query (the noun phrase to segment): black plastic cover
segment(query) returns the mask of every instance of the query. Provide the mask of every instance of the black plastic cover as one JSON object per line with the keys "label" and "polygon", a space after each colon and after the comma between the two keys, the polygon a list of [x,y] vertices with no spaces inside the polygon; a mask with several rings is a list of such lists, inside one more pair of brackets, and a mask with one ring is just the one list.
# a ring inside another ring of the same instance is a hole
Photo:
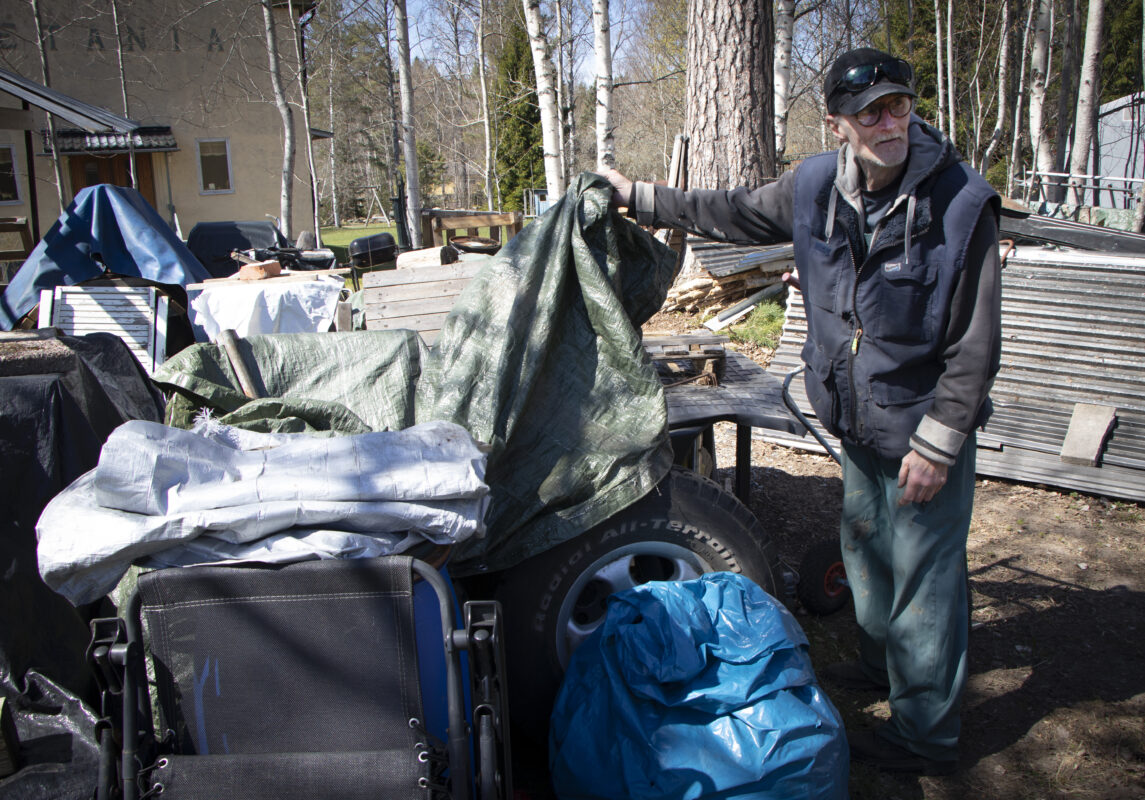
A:
{"label": "black plastic cover", "polygon": [[351,264],[355,267],[370,267],[379,266],[386,262],[395,261],[397,254],[397,247],[394,239],[391,234],[385,232],[355,239],[351,241],[348,248]]}

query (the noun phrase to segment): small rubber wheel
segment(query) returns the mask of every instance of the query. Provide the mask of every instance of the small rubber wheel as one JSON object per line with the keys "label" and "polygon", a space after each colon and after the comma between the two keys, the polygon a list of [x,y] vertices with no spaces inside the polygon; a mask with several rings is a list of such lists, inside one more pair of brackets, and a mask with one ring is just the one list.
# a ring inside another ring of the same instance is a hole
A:
{"label": "small rubber wheel", "polygon": [[850,589],[846,579],[846,572],[842,559],[840,543],[836,540],[824,540],[811,545],[800,563],[797,593],[799,600],[808,611],[820,615],[830,615],[842,609],[850,600]]}
{"label": "small rubber wheel", "polygon": [[[688,580],[713,571],[738,571],[775,596],[782,583],[775,543],[747,507],[712,481],[676,466],[658,486],[636,503],[587,532],[508,570],[497,592],[505,615],[511,720],[522,735],[547,741],[548,717],[567,663],[573,651],[603,623],[610,594],[653,580]],[[514,732],[514,750],[520,740]]]}

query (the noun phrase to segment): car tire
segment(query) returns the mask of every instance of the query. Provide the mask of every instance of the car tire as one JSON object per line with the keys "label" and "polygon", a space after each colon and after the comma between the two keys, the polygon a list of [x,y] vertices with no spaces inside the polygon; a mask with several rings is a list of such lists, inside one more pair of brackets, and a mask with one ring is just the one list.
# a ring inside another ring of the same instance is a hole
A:
{"label": "car tire", "polygon": [[603,622],[608,595],[650,580],[687,580],[712,571],[740,572],[773,595],[783,585],[775,543],[749,509],[715,483],[684,469],[673,468],[665,479],[644,498],[590,530],[509,570],[496,592],[505,613],[510,700],[516,740],[547,741],[548,717],[571,652]]}
{"label": "car tire", "polygon": [[846,581],[846,571],[842,560],[841,547],[837,539],[818,541],[810,546],[800,563],[797,595],[805,610],[824,617],[840,610],[850,601],[850,588]]}

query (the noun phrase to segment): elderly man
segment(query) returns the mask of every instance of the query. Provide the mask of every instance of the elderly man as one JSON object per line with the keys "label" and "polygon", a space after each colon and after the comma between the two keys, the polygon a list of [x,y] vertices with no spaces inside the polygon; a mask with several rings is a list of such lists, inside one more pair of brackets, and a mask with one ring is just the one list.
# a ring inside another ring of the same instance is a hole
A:
{"label": "elderly man", "polygon": [[820,421],[843,442],[843,507],[840,538],[860,629],[860,660],[827,666],[824,676],[847,689],[889,691],[891,719],[876,729],[850,732],[852,758],[885,770],[945,774],[957,768],[960,705],[967,675],[968,610],[966,543],[974,498],[975,431],[991,413],[988,394],[1000,357],[1000,268],[997,247],[998,197],[982,177],[962,162],[950,141],[912,113],[915,96],[911,65],[878,50],[863,48],[839,56],[824,81],[828,125],[840,143],[840,150],[810,158],[775,182],[756,189],[682,191],[630,181],[614,170],[607,175],[615,190],[613,200],[643,224],[678,228],[712,239],[740,243],[792,242],[806,309],[808,336],[803,351],[807,394]]}

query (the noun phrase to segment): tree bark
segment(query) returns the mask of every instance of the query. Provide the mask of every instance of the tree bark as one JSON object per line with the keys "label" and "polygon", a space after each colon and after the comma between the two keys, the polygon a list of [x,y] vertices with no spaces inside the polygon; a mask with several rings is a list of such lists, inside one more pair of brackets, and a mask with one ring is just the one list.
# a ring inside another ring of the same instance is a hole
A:
{"label": "tree bark", "polygon": [[946,87],[948,103],[948,121],[949,129],[948,134],[952,143],[956,143],[956,128],[954,62],[953,33],[953,0],[948,0],[947,6],[946,45],[947,50],[946,59],[947,76]]}
{"label": "tree bark", "polygon": [[776,161],[781,161],[786,150],[787,134],[788,100],[790,94],[791,76],[791,58],[795,17],[795,0],[778,0],[776,11],[776,44],[774,60],[774,100]]}
{"label": "tree bark", "polygon": [[609,15],[609,0],[593,0],[593,21],[596,74],[595,79],[596,103],[596,117],[597,171],[603,171],[615,167],[615,145],[612,120],[612,91],[613,85],[610,20]]}
{"label": "tree bark", "polygon": [[408,20],[406,10],[406,0],[395,0],[394,7],[398,54],[399,87],[401,99],[401,127],[407,189],[407,218],[412,248],[417,249],[422,248],[420,184],[414,127],[413,97]]}
{"label": "tree bark", "polygon": [[1080,80],[1075,129],[1070,159],[1069,202],[1079,206],[1083,201],[1082,193],[1084,181],[1076,177],[1087,173],[1095,126],[1094,122],[1096,105],[1098,101],[1099,64],[1104,12],[1104,0],[1089,0],[1085,39]]}
{"label": "tree bark", "polygon": [[335,143],[338,138],[335,131],[334,90],[335,77],[334,58],[335,49],[332,42],[329,51],[329,68],[327,102],[331,131],[336,134],[329,139],[329,168],[330,194],[333,224],[336,229],[341,227],[338,203],[336,162],[336,154]]}
{"label": "tree bark", "polygon": [[688,4],[686,129],[690,138],[689,183],[696,188],[714,188],[757,185],[776,175],[773,126],[772,25],[772,0],[757,2],[743,0],[693,0]]}
{"label": "tree bark", "polygon": [[543,154],[545,170],[547,195],[549,199],[559,198],[565,192],[561,172],[557,129],[558,123],[552,61],[548,52],[548,40],[543,28],[539,0],[524,0],[524,11],[537,85],[537,95],[541,121]]}
{"label": "tree bark", "polygon": [[273,0],[261,0],[260,5],[262,9],[269,63],[269,70],[275,104],[280,116],[283,128],[283,155],[281,181],[279,227],[288,240],[293,240],[292,223],[293,179],[295,155],[295,137],[292,110],[286,97],[281,76],[281,65],[272,7]]}
{"label": "tree bark", "polygon": [[304,54],[303,30],[296,17],[292,0],[288,0],[287,9],[290,19],[290,27],[298,69],[298,79],[304,123],[305,148],[311,193],[313,231],[317,247],[321,247],[321,228],[319,214],[320,205],[312,139],[310,133],[312,119],[308,97],[307,72]]}
{"label": "tree bark", "polygon": [[[61,159],[57,146],[55,118],[53,114],[47,112],[46,116],[52,147],[52,161],[60,213],[64,210],[67,204],[65,198]],[[49,65],[41,15],[38,0],[30,0],[33,12],[41,70],[42,82],[45,87],[51,87]],[[38,209],[30,209],[32,215],[38,214]]]}
{"label": "tree bark", "polygon": [[[1026,23],[1023,29],[1022,48],[1021,52],[1018,85],[1015,97],[1015,106],[1013,132],[1010,157],[1007,174],[1007,196],[1013,197],[1016,172],[1021,159],[1022,119],[1022,103],[1025,95],[1026,73],[1026,67],[1029,62],[1029,46],[1031,41],[1034,7],[1033,1],[1028,6]],[[1026,201],[1029,201],[1029,187],[1027,184]]]}
{"label": "tree bark", "polygon": [[1052,153],[1048,139],[1045,135],[1044,114],[1045,97],[1048,79],[1050,24],[1052,9],[1052,0],[1038,0],[1037,20],[1034,35],[1031,59],[1031,74],[1029,128],[1035,164],[1035,175],[1030,180],[1036,180],[1038,176],[1053,171]]}
{"label": "tree bark", "polygon": [[942,15],[939,0],[934,0],[936,69],[937,87],[938,129],[946,132],[945,115],[945,74],[942,44],[943,40],[942,31]]}
{"label": "tree bark", "polygon": [[997,111],[995,125],[981,161],[981,171],[984,175],[989,170],[994,155],[1003,136],[1006,125],[1007,113],[1007,91],[1009,79],[1009,55],[1011,31],[1011,10],[1012,0],[1002,0],[1002,16],[998,60],[997,93]]}
{"label": "tree bark", "polygon": [[[1133,225],[1133,230],[1137,232],[1145,232],[1145,181],[1140,186],[1138,199],[1135,211]],[[1145,86],[1145,4],[1142,5],[1142,16],[1141,57],[1142,76],[1143,86]],[[1134,171],[1137,178],[1141,176]],[[1136,112],[1133,117],[1137,118]]]}

